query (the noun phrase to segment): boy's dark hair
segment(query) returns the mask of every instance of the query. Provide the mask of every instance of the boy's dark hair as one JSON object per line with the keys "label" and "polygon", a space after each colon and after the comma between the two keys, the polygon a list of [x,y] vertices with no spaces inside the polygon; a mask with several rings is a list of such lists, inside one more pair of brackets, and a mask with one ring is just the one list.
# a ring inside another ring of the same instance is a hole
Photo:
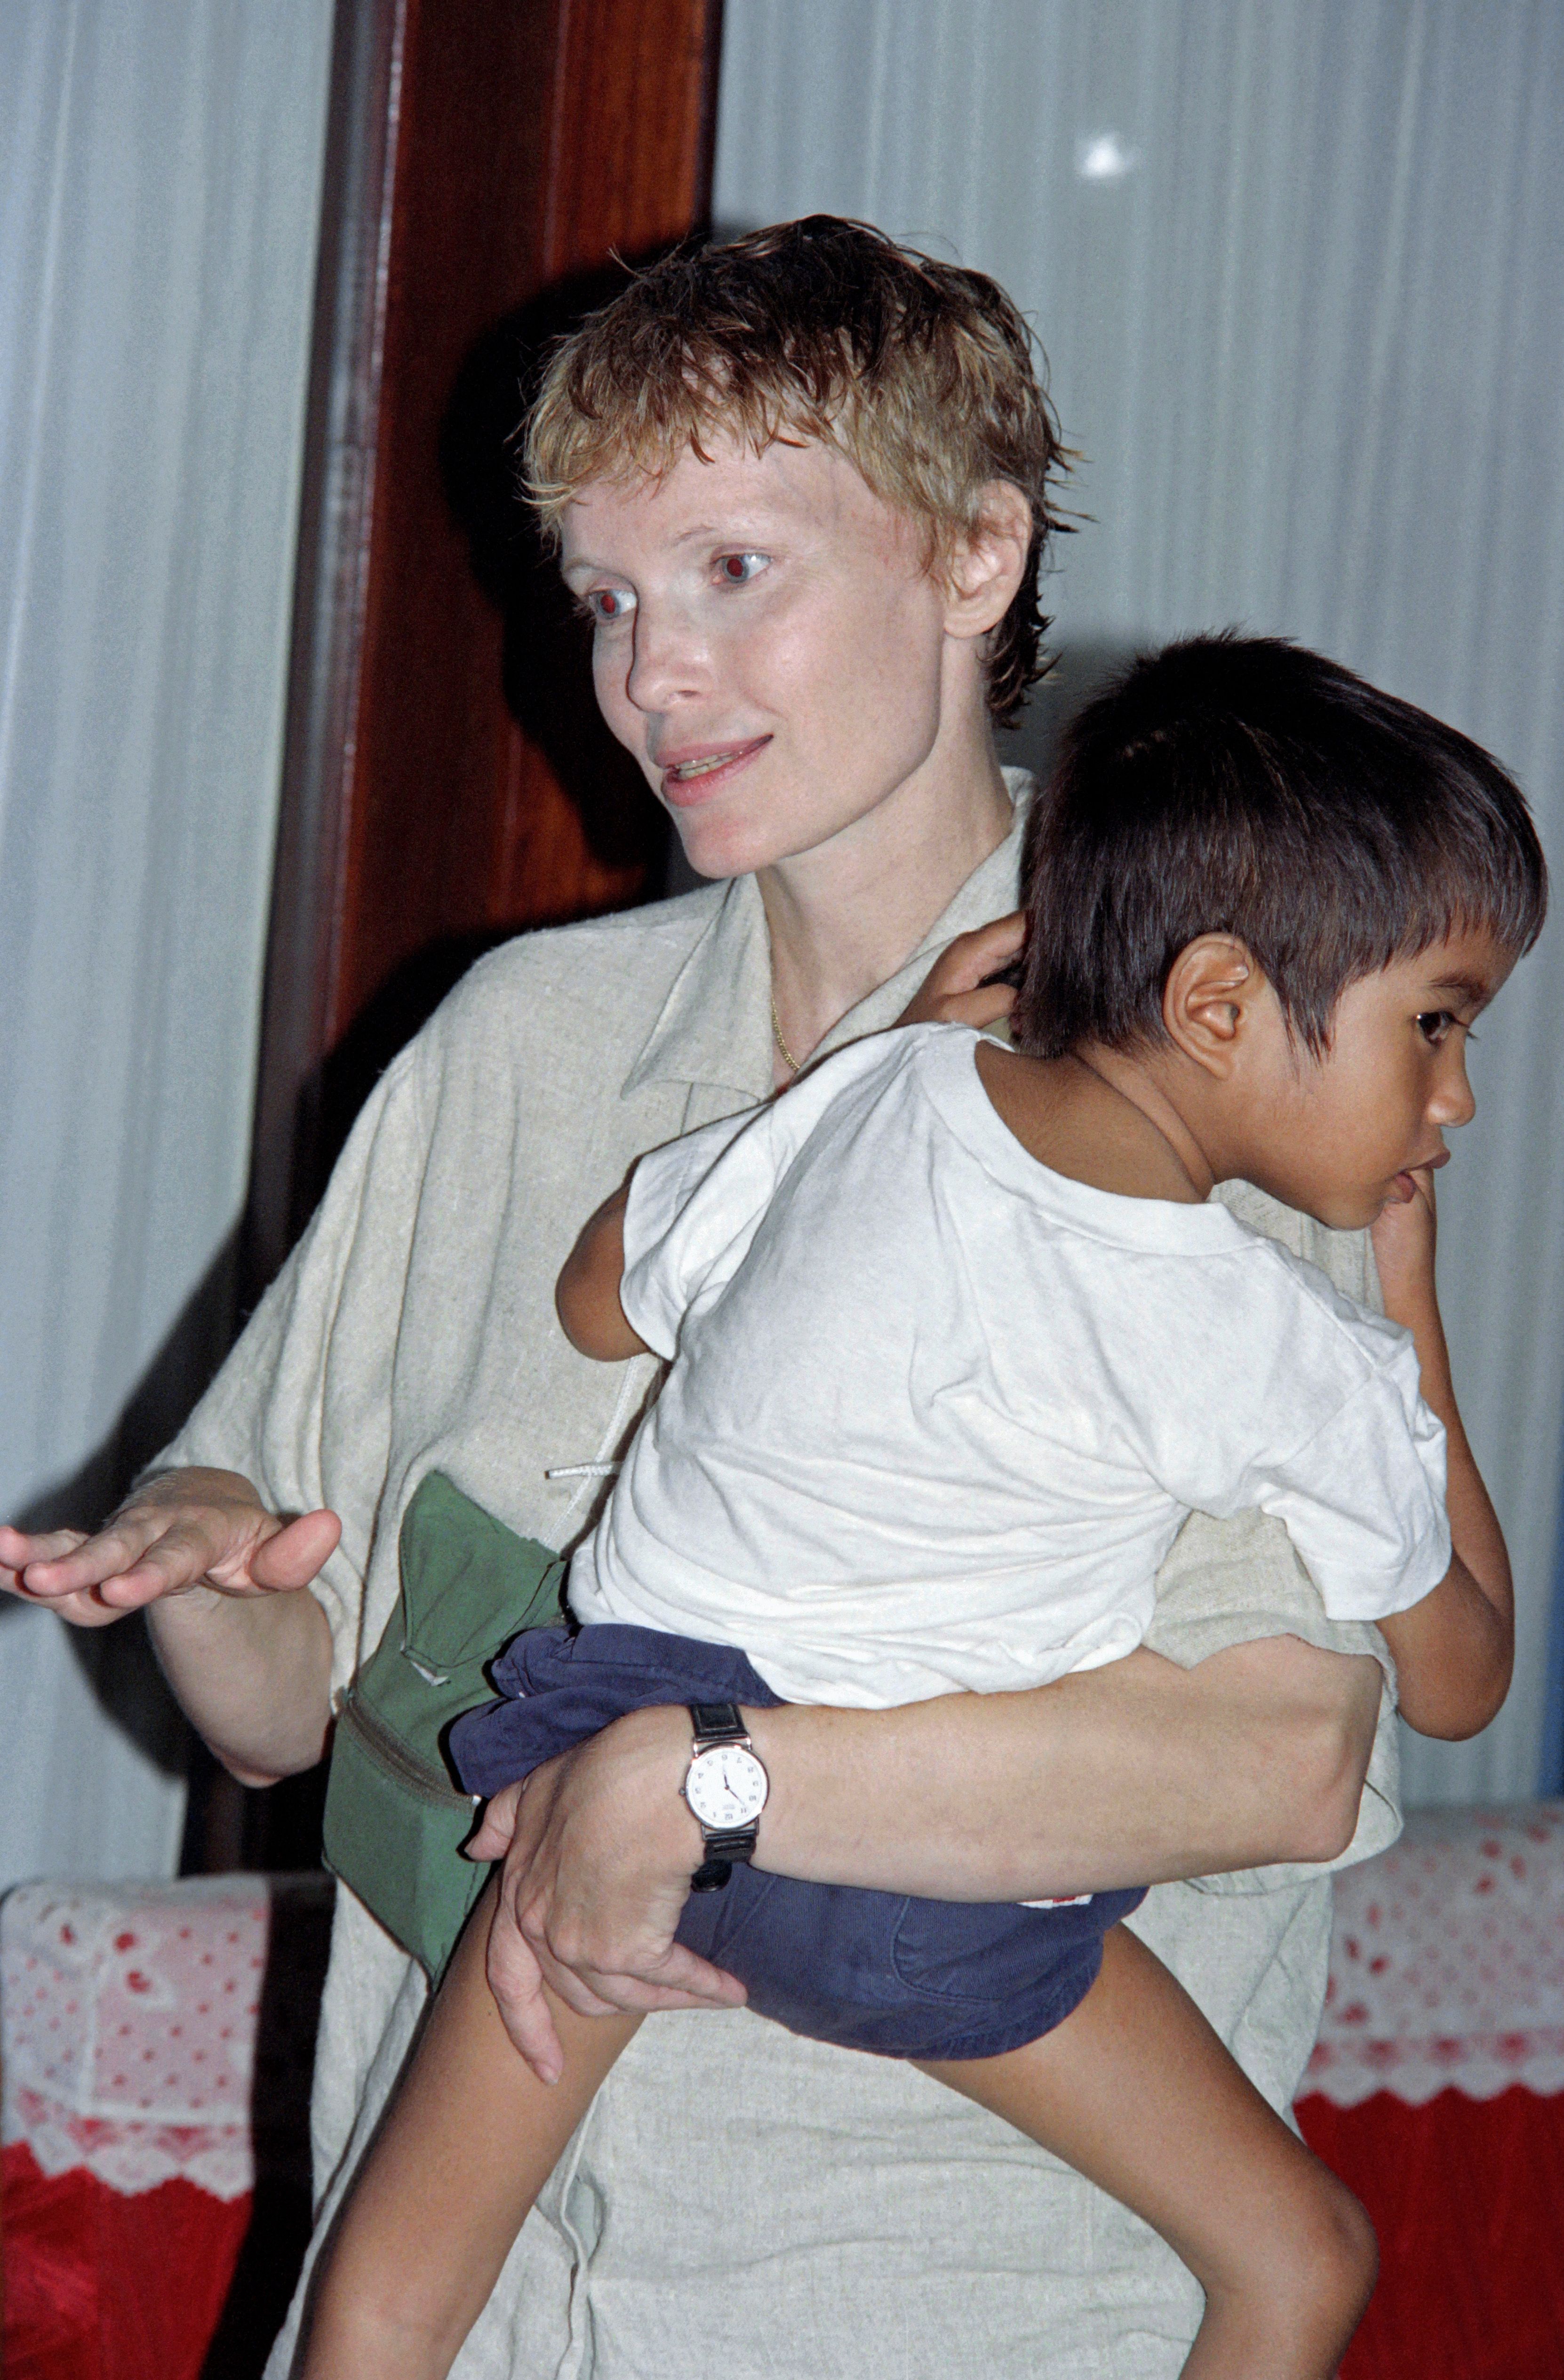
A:
{"label": "boy's dark hair", "polygon": [[1196,637],[1143,659],[1076,716],[1029,826],[1024,878],[1029,941],[1015,1019],[1018,1045],[1033,1055],[1058,1056],[1087,1041],[1120,1048],[1163,1038],[1162,993],[1179,953],[1206,931],[1240,938],[1273,986],[1290,1030],[1317,1057],[1328,1044],[1335,1008],[1349,985],[1459,931],[1487,929],[1516,956],[1534,943],[1546,913],[1546,868],[1526,801],[1497,762],[1467,737],[1326,658],[1285,641]]}
{"label": "boy's dark hair", "polygon": [[555,534],[565,505],[592,480],[660,475],[706,441],[731,431],[758,453],[777,439],[816,439],[843,452],[879,497],[924,523],[937,566],[957,537],[981,526],[983,488],[997,480],[1018,486],[1031,505],[1032,529],[1025,576],[1003,620],[990,635],[986,668],[988,708],[1000,722],[1010,720],[1039,671],[1039,575],[1046,544],[1058,522],[1052,487],[1068,461],[1039,370],[1031,332],[1010,299],[989,277],[900,247],[871,225],[821,214],[721,242],[694,238],[650,266],[555,349],[527,420],[523,480],[548,534]]}

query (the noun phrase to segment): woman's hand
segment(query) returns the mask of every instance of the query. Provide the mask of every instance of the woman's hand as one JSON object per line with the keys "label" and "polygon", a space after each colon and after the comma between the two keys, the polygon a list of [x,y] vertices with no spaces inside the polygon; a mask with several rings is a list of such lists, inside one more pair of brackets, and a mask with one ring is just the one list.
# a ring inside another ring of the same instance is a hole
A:
{"label": "woman's hand", "polygon": [[1012,983],[992,979],[1012,967],[1022,955],[1024,939],[1024,914],[1018,911],[956,938],[936,962],[916,995],[897,1021],[902,1026],[928,1022],[959,1023],[980,1029],[1009,1016],[1017,997]]}
{"label": "woman's hand", "polygon": [[35,1535],[0,1526],[0,1589],[50,1608],[75,1627],[99,1627],[166,1597],[243,1597],[294,1591],[311,1583],[341,1538],[341,1523],[323,1508],[287,1522],[265,1510],[250,1483],[236,1474],[187,1467],[144,1482],[94,1535],[68,1529]]}
{"label": "woman's hand", "polygon": [[252,1485],[237,1474],[191,1466],[145,1481],[95,1535],[67,1529],[38,1535],[0,1527],[0,1589],[54,1610],[73,1626],[99,1628],[144,1607],[159,1661],[186,1715],[217,1757],[245,1784],[265,1785],[310,1767],[321,1757],[330,1726],[331,1635],[325,1613],[314,1597],[304,1594],[341,1539],[341,1523],[323,1508],[287,1522],[265,1509]]}
{"label": "woman's hand", "polygon": [[542,1983],[581,2015],[743,2005],[744,1986],[673,1939],[702,1849],[698,1828],[679,1793],[692,1742],[687,1710],[672,1706],[632,1713],[492,1798],[468,1855],[504,1862],[488,1949],[489,1981],[513,2045],[543,2082],[557,2081],[564,2062]]}

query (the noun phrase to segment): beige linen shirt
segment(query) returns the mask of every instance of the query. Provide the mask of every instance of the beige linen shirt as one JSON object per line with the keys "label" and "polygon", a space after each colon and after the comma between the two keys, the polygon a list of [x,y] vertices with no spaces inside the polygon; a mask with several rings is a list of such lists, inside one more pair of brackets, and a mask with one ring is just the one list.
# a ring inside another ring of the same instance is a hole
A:
{"label": "beige linen shirt", "polygon": [[[771,1086],[768,931],[754,880],[745,878],[649,908],[515,941],[479,964],[382,1079],[365,1109],[311,1227],[165,1461],[229,1466],[249,1475],[274,1510],[335,1509],[344,1539],[314,1587],[331,1625],[335,1690],[378,1641],[395,1599],[397,1531],[411,1492],[434,1466],[519,1533],[569,1547],[593,1518],[604,1482],[545,1475],[616,1454],[654,1384],[653,1362],[596,1366],[571,1350],[553,1317],[552,1282],[583,1220],[645,1148],[766,1098]],[[461,2380],[810,2380],[849,2371],[860,2380],[1162,2375],[1177,2372],[1199,2314],[1195,2285],[1150,2231],[1018,2134],[905,2065],[802,2041],[745,2011],[653,2016],[612,2070],[517,2242],[494,2296],[455,2363]],[[1156,1889],[1134,1923],[1183,1978],[1272,2103],[1289,2105],[1323,2003],[1329,1879],[1290,1869]],[[347,1891],[340,1889],[314,2084],[314,2146],[321,2222],[328,2221],[401,2065],[425,1997],[421,1975]],[[1286,1631],[1353,1650],[1381,1650],[1370,1631],[1330,1626],[1279,1525],[1256,1517],[1221,1524],[1194,1518],[1164,1567],[1152,1645],[1187,1666],[1231,1641]],[[1015,905],[1020,824],[969,880],[898,976],[840,1022],[826,1048],[891,1024],[949,940]],[[1231,1202],[1360,1297],[1371,1293],[1364,1241],[1333,1235],[1245,1190]],[[1393,1734],[1383,1723],[1353,1858],[1378,1849],[1396,1833]],[[267,2370],[279,2380],[292,2363],[297,2309]]]}

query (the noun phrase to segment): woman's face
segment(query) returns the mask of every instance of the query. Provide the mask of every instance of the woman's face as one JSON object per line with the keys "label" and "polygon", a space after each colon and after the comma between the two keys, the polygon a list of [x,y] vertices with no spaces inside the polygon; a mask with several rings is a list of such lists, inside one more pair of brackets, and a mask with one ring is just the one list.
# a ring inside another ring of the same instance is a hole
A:
{"label": "woman's face", "polygon": [[[688,453],[660,482],[594,481],[566,510],[563,525],[563,576],[593,623],[596,696],[613,735],[633,753],[678,827],[691,867],[707,877],[729,877],[823,847],[877,809],[930,759],[952,703],[950,598],[941,574],[930,572],[922,529],[876,497],[848,461],[822,445],[773,443],[761,455],[722,439],[706,462]],[[976,662],[968,631],[962,686],[969,696]]]}

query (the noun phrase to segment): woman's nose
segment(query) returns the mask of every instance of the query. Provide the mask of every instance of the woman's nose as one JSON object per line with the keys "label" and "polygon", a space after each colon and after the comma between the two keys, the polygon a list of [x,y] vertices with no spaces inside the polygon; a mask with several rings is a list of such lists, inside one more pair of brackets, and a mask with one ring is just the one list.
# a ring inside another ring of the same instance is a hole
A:
{"label": "woman's nose", "polygon": [[643,600],[634,620],[632,657],[625,686],[630,701],[644,712],[666,710],[671,701],[700,692],[706,672],[706,653],[701,640],[681,605],[651,604]]}

